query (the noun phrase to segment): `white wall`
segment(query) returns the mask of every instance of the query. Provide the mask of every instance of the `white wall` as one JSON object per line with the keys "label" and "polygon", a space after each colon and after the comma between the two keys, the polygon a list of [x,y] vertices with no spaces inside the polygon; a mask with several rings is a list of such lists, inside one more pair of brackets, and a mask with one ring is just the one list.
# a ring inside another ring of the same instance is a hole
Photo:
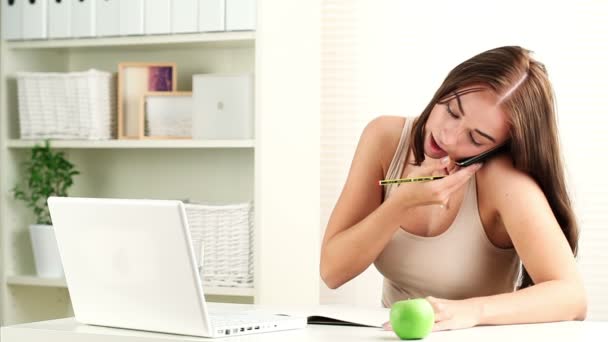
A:
{"label": "white wall", "polygon": [[[448,1],[416,2],[393,0],[325,0],[324,4],[323,31],[322,146],[321,169],[334,174],[322,173],[321,225],[323,230],[342,185],[359,135],[365,123],[377,115],[390,114],[414,116],[420,113],[449,70],[474,54],[502,45],[520,45],[535,51],[538,59],[545,63],[556,92],[560,128],[571,187],[582,230],[579,264],[585,278],[590,297],[591,318],[608,318],[608,297],[602,294],[608,286],[608,235],[607,225],[608,180],[600,176],[608,166],[604,151],[608,150],[608,139],[602,136],[608,122],[605,100],[608,93],[608,1],[548,2],[520,0],[505,2],[471,1]],[[371,270],[362,278],[354,281],[338,291],[331,291],[321,285],[321,302],[354,302],[377,306],[380,295],[380,278],[376,270]],[[331,56],[342,58],[339,64]]]}
{"label": "white wall", "polygon": [[318,261],[319,239],[317,227],[319,220],[319,187],[320,67],[319,39],[320,35],[320,0],[258,0],[258,11],[256,39],[256,89],[258,93],[256,107],[256,136],[255,167],[258,187],[255,191],[255,204],[259,207],[256,225],[257,265],[264,264],[264,269],[256,268],[256,303],[271,304],[291,303],[298,304],[317,304],[319,299],[319,282]]}

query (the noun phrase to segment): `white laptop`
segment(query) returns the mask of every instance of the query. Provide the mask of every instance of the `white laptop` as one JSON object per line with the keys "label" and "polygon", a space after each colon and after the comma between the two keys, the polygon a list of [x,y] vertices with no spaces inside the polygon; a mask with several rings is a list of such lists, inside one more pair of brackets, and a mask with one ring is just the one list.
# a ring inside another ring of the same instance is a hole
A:
{"label": "white laptop", "polygon": [[184,206],[180,201],[160,200],[141,200],[50,197],[48,203],[76,320],[82,323],[96,325],[208,337],[220,337],[301,328],[306,327],[306,318],[265,314],[253,311],[241,312],[223,311],[215,315],[208,310],[191,243]]}

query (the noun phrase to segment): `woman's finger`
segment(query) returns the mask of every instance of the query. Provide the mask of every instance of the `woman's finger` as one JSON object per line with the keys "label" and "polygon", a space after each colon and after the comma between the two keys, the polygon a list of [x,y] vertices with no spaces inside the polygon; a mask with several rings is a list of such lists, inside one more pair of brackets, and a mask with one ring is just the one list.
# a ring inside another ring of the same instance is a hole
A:
{"label": "woman's finger", "polygon": [[456,190],[466,183],[481,167],[482,165],[478,163],[461,169],[440,180],[447,191],[450,193]]}
{"label": "woman's finger", "polygon": [[442,320],[444,321],[437,322],[434,324],[432,330],[433,332],[446,330],[450,330],[451,328],[452,321],[448,320]]}
{"label": "woman's finger", "polygon": [[436,176],[441,175],[447,175],[447,169],[450,165],[450,161],[449,157],[445,157],[439,160],[427,159],[418,167],[414,168],[408,177]]}
{"label": "woman's finger", "polygon": [[392,331],[392,327],[390,321],[385,322],[382,326],[383,328],[383,329],[388,331]]}

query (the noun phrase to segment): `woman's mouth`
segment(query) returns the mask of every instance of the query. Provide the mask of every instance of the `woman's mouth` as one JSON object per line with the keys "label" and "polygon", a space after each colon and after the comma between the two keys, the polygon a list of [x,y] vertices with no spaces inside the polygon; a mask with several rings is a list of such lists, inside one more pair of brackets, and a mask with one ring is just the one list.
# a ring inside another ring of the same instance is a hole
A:
{"label": "woman's mouth", "polygon": [[431,153],[433,158],[439,158],[443,157],[447,155],[447,152],[445,151],[439,146],[434,138],[432,132],[429,137]]}

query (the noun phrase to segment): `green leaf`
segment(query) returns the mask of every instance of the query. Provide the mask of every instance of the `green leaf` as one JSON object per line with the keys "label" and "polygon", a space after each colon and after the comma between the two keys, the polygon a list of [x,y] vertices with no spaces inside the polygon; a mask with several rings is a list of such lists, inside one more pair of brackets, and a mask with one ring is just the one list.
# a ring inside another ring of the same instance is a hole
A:
{"label": "green leaf", "polygon": [[50,140],[45,140],[44,146],[35,145],[31,150],[30,159],[22,163],[23,185],[15,185],[12,190],[14,198],[24,202],[27,208],[31,208],[36,218],[36,223],[43,224],[51,224],[51,220],[47,204],[48,197],[53,196],[67,196],[68,189],[74,184],[73,177],[79,174],[74,165],[67,160],[64,152],[51,150]]}

